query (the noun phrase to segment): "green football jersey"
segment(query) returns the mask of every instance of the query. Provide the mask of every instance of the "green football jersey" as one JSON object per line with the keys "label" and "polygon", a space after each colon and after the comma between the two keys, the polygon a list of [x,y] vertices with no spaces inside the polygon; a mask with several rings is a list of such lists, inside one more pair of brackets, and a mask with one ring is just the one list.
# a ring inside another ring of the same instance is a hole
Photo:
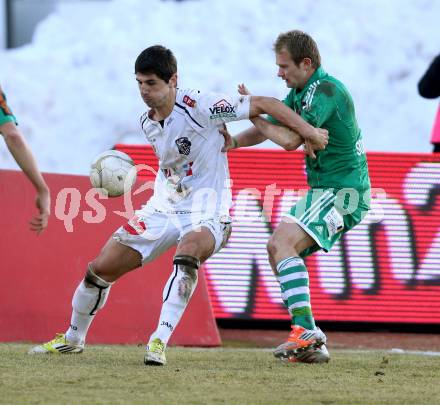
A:
{"label": "green football jersey", "polygon": [[[324,150],[316,152],[316,159],[306,157],[306,166],[308,185],[313,188],[333,188],[337,189],[348,188],[364,191],[370,189],[370,184],[367,161],[362,141],[361,131],[356,120],[354,104],[351,96],[347,89],[340,81],[329,75],[320,67],[312,75],[302,90],[292,89],[283,102],[299,114],[302,118],[313,126],[327,129],[329,133],[329,141],[327,146]],[[270,116],[270,121],[275,122]]]}
{"label": "green football jersey", "polygon": [[0,125],[1,125],[7,122],[12,122],[16,123],[16,120],[12,112],[8,106],[7,102],[6,97],[1,88],[0,86]]}

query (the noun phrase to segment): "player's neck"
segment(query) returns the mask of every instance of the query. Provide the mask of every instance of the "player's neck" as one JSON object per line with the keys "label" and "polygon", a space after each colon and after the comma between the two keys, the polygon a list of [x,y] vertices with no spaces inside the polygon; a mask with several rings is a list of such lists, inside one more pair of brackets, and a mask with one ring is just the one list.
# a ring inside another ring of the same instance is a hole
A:
{"label": "player's neck", "polygon": [[151,118],[156,121],[160,121],[166,119],[171,113],[173,109],[175,104],[176,94],[176,90],[174,89],[175,90],[171,91],[169,96],[161,106],[154,108],[150,111],[150,118]]}
{"label": "player's neck", "polygon": [[313,69],[306,75],[302,84],[298,89],[300,91],[302,91],[309,81],[310,79],[313,75],[315,73],[316,69]]}

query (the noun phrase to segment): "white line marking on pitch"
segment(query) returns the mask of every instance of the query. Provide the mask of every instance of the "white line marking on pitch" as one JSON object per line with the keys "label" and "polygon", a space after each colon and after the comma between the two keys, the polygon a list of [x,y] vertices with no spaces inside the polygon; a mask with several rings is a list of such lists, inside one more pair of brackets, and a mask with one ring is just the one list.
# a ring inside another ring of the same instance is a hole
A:
{"label": "white line marking on pitch", "polygon": [[[394,348],[392,349],[366,349],[362,350],[348,349],[330,349],[330,352],[345,353],[367,353],[378,352],[396,354],[406,354],[428,356],[440,356],[440,352],[436,351],[428,351],[410,350],[406,350],[398,348]],[[274,349],[266,348],[241,348],[239,347],[235,348],[225,347],[203,348],[186,347],[185,350],[198,351],[210,350],[215,351],[226,351],[224,352],[233,351],[255,351],[272,352]]]}
{"label": "white line marking on pitch", "polygon": [[392,349],[366,349],[362,350],[348,349],[336,349],[330,350],[330,354],[332,352],[345,353],[343,352],[350,353],[364,353],[381,352],[395,354],[409,354],[427,356],[440,356],[440,352],[434,351],[428,351],[410,350],[406,350],[398,348],[394,348]]}
{"label": "white line marking on pitch", "polygon": [[390,350],[387,351],[391,353],[402,354],[412,354],[428,356],[440,356],[440,352],[434,351],[424,351],[410,350],[406,350],[398,348],[394,348]]}

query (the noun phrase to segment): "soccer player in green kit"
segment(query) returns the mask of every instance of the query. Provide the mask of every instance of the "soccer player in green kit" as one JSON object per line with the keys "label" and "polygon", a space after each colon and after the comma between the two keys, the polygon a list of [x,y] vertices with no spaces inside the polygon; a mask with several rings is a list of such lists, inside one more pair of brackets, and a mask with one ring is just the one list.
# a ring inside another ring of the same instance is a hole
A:
{"label": "soccer player in green kit", "polygon": [[[367,162],[351,96],[343,84],[323,70],[317,45],[309,35],[299,30],[293,30],[279,35],[274,46],[279,75],[286,83],[287,87],[291,89],[284,102],[310,124],[329,130],[329,139],[326,149],[314,152],[305,141],[307,178],[310,188],[307,194],[285,215],[269,240],[267,246],[270,263],[281,288],[282,299],[292,317],[292,330],[286,342],[277,347],[274,352],[275,357],[292,362],[321,363],[328,362],[330,357],[326,347],[326,336],[315,324],[310,302],[309,277],[303,258],[320,249],[328,251],[343,234],[361,222],[369,208],[370,184]],[[266,120],[260,117],[252,120],[254,126],[229,139],[228,149],[254,145],[270,139],[288,150],[297,149],[304,141],[300,136],[280,125],[271,117]],[[244,85],[239,85],[239,92],[244,95],[249,93]],[[224,135],[228,139],[229,134],[224,130]]]}

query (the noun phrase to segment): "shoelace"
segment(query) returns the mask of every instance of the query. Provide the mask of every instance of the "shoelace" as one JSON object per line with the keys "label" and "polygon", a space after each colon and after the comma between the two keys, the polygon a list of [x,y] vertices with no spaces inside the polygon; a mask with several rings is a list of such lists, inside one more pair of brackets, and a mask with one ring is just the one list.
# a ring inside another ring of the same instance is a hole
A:
{"label": "shoelace", "polygon": [[64,334],[62,333],[57,333],[56,336],[50,343],[56,343],[60,341],[61,339],[64,343],[65,339]]}
{"label": "shoelace", "polygon": [[158,353],[162,353],[164,349],[164,344],[160,342],[153,342],[150,346],[150,351],[153,352]]}

